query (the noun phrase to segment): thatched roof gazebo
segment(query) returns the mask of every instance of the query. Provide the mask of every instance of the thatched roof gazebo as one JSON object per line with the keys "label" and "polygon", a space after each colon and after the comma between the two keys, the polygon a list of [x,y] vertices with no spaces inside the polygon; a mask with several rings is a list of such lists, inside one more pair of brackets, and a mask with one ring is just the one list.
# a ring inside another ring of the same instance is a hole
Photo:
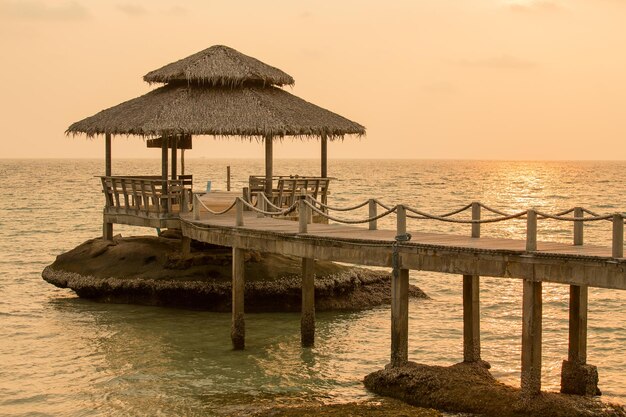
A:
{"label": "thatched roof gazebo", "polygon": [[[171,138],[188,138],[193,135],[234,136],[262,139],[265,143],[266,173],[266,184],[271,190],[273,139],[288,136],[307,138],[321,138],[322,158],[321,177],[327,177],[327,140],[342,138],[347,134],[363,135],[366,129],[361,125],[290,94],[279,87],[294,84],[293,78],[282,71],[228,47],[217,45],[150,72],[144,76],[144,81],[166,84],[144,95],[105,110],[71,125],[67,130],[67,134],[85,133],[89,138],[101,134],[106,136],[107,175],[111,175],[110,168],[110,135],[136,135],[148,138],[161,137],[163,168],[162,177],[167,180],[167,149],[172,148],[172,162],[174,166],[177,139],[171,142]],[[173,165],[172,175],[177,174]]]}

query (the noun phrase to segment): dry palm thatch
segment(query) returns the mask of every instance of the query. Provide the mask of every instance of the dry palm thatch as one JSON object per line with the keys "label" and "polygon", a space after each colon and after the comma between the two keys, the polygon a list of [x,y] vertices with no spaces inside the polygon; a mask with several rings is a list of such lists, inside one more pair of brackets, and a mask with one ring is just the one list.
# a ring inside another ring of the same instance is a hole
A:
{"label": "dry palm thatch", "polygon": [[310,103],[276,87],[210,88],[194,85],[184,85],[174,83],[159,88],[139,97],[102,111],[92,116],[71,125],[65,133],[71,134],[84,133],[89,137],[99,134],[150,136],[180,134],[253,137],[264,136],[280,137],[287,136],[310,137],[326,136],[331,139],[341,138],[346,134],[362,135],[366,132],[364,127],[332,112]]}
{"label": "dry palm thatch", "polygon": [[216,45],[185,58],[167,65],[161,68],[150,72],[144,76],[144,80],[150,83],[184,82],[188,83],[201,84],[208,86],[228,86],[235,87],[247,84],[276,85],[294,85],[294,79],[289,75],[278,69],[226,46]]}

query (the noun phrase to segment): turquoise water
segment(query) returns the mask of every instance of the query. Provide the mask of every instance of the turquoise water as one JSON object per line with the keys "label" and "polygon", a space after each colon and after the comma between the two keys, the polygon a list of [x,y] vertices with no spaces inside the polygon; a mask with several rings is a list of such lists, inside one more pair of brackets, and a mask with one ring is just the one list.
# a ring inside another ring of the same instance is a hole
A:
{"label": "turquoise water", "polygon": [[[241,353],[230,350],[230,315],[127,305],[105,305],[79,299],[70,291],[58,289],[41,280],[41,271],[58,254],[100,234],[102,198],[99,182],[102,166],[101,160],[4,160],[0,162],[0,254],[0,415],[103,415],[243,415],[279,404],[326,403],[353,401],[372,397],[361,385],[363,376],[386,365],[389,354],[389,306],[354,313],[318,313],[316,346],[310,350],[299,347],[299,314],[256,314],[247,316],[247,349]],[[390,204],[403,203],[439,214],[475,200],[511,212],[533,206],[552,213],[579,204],[601,213],[626,211],[626,163],[423,161],[330,161],[329,173],[339,179],[332,184],[330,204],[343,206],[375,196]],[[411,272],[411,281],[426,291],[433,300],[410,302],[410,360],[444,365],[462,361],[461,278],[453,275]],[[481,279],[482,336],[483,357],[492,364],[493,375],[505,382],[518,385],[521,330],[521,286],[519,280]],[[626,292],[590,288],[588,360],[599,368],[600,385],[606,399],[626,403]],[[567,286],[544,284],[543,388],[558,390],[561,360],[567,355]],[[249,175],[264,173],[262,160],[204,160],[187,160],[187,170],[193,173],[199,189],[210,179],[214,189],[224,189],[226,165],[232,166],[234,188],[243,187]],[[113,174],[152,174],[160,172],[159,160],[114,160]],[[318,161],[279,160],[274,163],[276,174],[318,174]],[[570,224],[540,222],[539,240],[571,241]],[[521,221],[483,227],[484,236],[524,237],[525,223]],[[608,221],[586,226],[585,242],[609,245],[611,233]],[[409,229],[468,234],[468,227],[422,221],[409,223]],[[154,234],[154,230],[115,226],[116,234]],[[380,227],[394,228],[393,219],[379,221]]]}

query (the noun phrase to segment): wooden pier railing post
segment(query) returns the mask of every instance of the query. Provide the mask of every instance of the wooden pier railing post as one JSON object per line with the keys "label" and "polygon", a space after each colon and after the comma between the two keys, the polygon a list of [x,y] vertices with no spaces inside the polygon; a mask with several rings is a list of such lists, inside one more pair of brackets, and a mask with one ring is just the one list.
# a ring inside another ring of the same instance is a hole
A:
{"label": "wooden pier railing post", "polygon": [[200,220],[200,202],[198,194],[194,194],[193,197],[193,208],[192,206],[193,214],[193,219],[196,220]]}
{"label": "wooden pier railing post", "polygon": [[231,167],[229,166],[227,166],[227,191],[230,191],[231,189]]}
{"label": "wooden pier railing post", "polygon": [[245,334],[244,303],[245,280],[244,271],[244,258],[245,254],[243,249],[232,247],[232,311],[231,334],[231,339],[234,350],[243,350],[245,346]]}
{"label": "wooden pier railing post", "polygon": [[235,226],[239,227],[244,225],[244,219],[243,215],[244,207],[242,198],[238,197],[235,204],[236,213]]}
{"label": "wooden pier railing post", "polygon": [[624,249],[624,217],[621,213],[617,213],[613,215],[613,227],[612,250],[612,258],[623,258],[624,256],[623,247]]}
{"label": "wooden pier railing post", "polygon": [[526,247],[526,251],[537,251],[537,212],[533,209],[529,209],[527,212],[527,230]]}
{"label": "wooden pier railing post", "polygon": [[[574,221],[574,228],[573,245],[583,245],[584,232],[583,225],[584,225],[583,221]],[[583,219],[584,215],[583,208],[579,207],[575,207],[574,212],[574,217]]]}
{"label": "wooden pier railing post", "polygon": [[301,343],[303,347],[309,347],[314,345],[315,333],[315,303],[314,264],[314,259],[310,258],[302,258],[302,301],[301,324]]}
{"label": "wooden pier railing post", "polygon": [[[261,211],[267,211],[266,208],[266,204],[263,192],[257,192],[257,209]],[[258,212],[257,215],[258,218],[262,218],[266,216],[262,213]]]}
{"label": "wooden pier railing post", "polygon": [[181,198],[180,213],[186,214],[189,210],[188,194],[187,190],[183,186],[181,193]]}
{"label": "wooden pier railing post", "polygon": [[[409,270],[401,267],[401,259],[398,254],[393,254],[398,265],[394,265],[391,288],[392,296],[391,315],[391,366],[400,366],[404,364],[408,361],[408,292]],[[406,208],[400,204],[397,208],[397,236],[401,236],[406,235]]]}
{"label": "wooden pier railing post", "polygon": [[[369,199],[368,205],[369,213],[369,218],[372,218],[377,216],[377,203],[375,199]],[[369,223],[369,230],[377,230],[377,220],[370,220]]]}
{"label": "wooden pier railing post", "polygon": [[299,233],[307,233],[308,228],[309,216],[309,208],[306,204],[306,194],[303,193],[300,197],[298,208],[299,224]]}
{"label": "wooden pier railing post", "polygon": [[[472,220],[477,221],[481,220],[481,207],[480,203],[476,202],[473,202],[472,205],[471,209],[472,213]],[[472,223],[472,228],[471,237],[474,238],[480,238],[481,232],[481,224],[479,223]]]}
{"label": "wooden pier railing post", "polygon": [[522,331],[521,374],[521,390],[523,395],[528,396],[533,396],[539,394],[541,390],[541,364],[542,360],[541,356],[542,342],[542,283],[530,280],[523,280],[523,308]]}

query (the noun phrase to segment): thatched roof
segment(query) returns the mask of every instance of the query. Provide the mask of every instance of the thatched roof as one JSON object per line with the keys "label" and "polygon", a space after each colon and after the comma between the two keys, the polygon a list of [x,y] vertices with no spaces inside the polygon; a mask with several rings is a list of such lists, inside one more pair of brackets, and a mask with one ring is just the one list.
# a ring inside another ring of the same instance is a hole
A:
{"label": "thatched roof", "polygon": [[230,86],[234,87],[247,84],[276,85],[294,85],[294,79],[289,75],[278,69],[226,46],[216,45],[185,58],[148,73],[142,78],[149,83],[159,83],[180,82],[202,84],[209,86]]}
{"label": "thatched roof", "polygon": [[166,134],[180,134],[253,137],[264,136],[301,136],[308,137],[325,135],[331,139],[343,137],[346,133],[361,135],[366,132],[364,127],[332,112],[310,103],[276,87],[212,88],[191,85],[169,84],[141,96],[105,110],[71,125],[66,134],[86,133],[89,137],[100,134],[154,136]]}

